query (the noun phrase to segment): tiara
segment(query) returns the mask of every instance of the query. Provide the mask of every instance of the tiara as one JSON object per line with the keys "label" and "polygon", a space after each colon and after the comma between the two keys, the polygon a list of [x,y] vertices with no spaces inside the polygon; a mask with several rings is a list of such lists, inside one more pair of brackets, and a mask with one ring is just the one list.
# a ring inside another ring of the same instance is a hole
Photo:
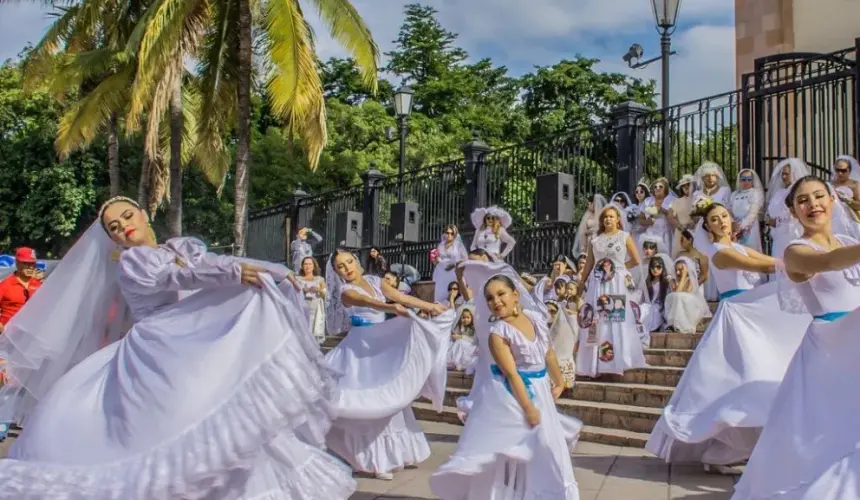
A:
{"label": "tiara", "polygon": [[125,202],[129,203],[138,208],[140,208],[139,204],[134,200],[125,196],[114,196],[102,204],[99,210],[98,215],[99,220],[102,220],[104,213],[109,206],[115,203],[120,202]]}

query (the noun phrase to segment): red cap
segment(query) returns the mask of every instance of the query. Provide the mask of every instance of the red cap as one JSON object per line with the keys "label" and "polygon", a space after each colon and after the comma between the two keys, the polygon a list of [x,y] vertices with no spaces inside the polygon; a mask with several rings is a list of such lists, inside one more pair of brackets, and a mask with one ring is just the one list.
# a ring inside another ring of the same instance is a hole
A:
{"label": "red cap", "polygon": [[25,247],[21,247],[17,249],[15,257],[16,262],[29,263],[35,263],[37,262],[35,250]]}

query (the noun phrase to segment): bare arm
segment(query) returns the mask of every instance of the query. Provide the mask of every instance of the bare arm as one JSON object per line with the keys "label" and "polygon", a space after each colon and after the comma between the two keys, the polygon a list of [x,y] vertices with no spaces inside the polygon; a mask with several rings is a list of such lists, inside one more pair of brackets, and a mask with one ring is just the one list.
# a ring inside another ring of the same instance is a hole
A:
{"label": "bare arm", "polygon": [[625,242],[626,248],[629,258],[625,265],[627,269],[634,268],[640,264],[640,258],[634,241],[632,237],[628,235]]}
{"label": "bare arm", "polygon": [[590,245],[588,246],[586,262],[584,272],[581,283],[579,285],[580,291],[579,295],[581,295],[590,276],[593,269],[595,263],[594,258],[593,251]]}
{"label": "bare arm", "polygon": [[704,284],[707,280],[709,276],[709,263],[708,259],[701,256],[697,259],[700,265],[701,271],[699,278],[699,285]]}
{"label": "bare arm", "polygon": [[504,250],[502,251],[500,255],[502,259],[506,258],[513,250],[517,241],[503,228],[501,228],[498,235],[500,240],[505,246]]}
{"label": "bare arm", "polygon": [[763,256],[765,259],[745,255],[733,249],[720,249],[713,257],[712,260],[715,267],[719,269],[737,269],[754,272],[763,273],[773,273],[776,265],[776,260],[771,257]]}
{"label": "bare arm", "polygon": [[458,266],[455,271],[455,273],[459,287],[460,292],[463,297],[465,301],[472,301],[472,292],[465,282],[463,275],[463,268]]}
{"label": "bare arm", "polygon": [[553,348],[551,346],[547,353],[545,360],[547,371],[555,387],[559,387],[563,388],[565,384],[561,370],[557,360],[557,356]]}
{"label": "bare arm", "polygon": [[842,247],[826,252],[819,252],[805,245],[791,245],[786,249],[784,257],[786,269],[793,281],[805,281],[817,273],[840,270],[850,267],[860,261],[860,245],[854,245]]}
{"label": "bare arm", "polygon": [[671,227],[678,229],[682,226],[681,225],[679,221],[673,208],[670,207],[667,216],[668,221]]}
{"label": "bare arm", "polygon": [[418,309],[427,312],[435,312],[437,304],[427,302],[403,293],[383,281],[381,284],[381,290],[386,299],[410,308]]}
{"label": "bare arm", "polygon": [[326,298],[327,292],[326,284],[325,280],[319,279],[321,280],[317,280],[318,282],[318,287],[319,293],[321,298],[324,299]]}
{"label": "bare arm", "polygon": [[342,303],[348,307],[365,307],[374,309],[383,312],[391,314],[398,314],[401,312],[397,309],[398,304],[390,304],[375,299],[354,290],[345,290],[342,295]]}
{"label": "bare arm", "polygon": [[528,413],[538,411],[529,397],[525,384],[516,369],[516,364],[509,344],[507,340],[497,334],[491,333],[489,340],[489,345],[490,351],[496,365],[498,365],[508,382],[514,397],[522,409],[524,413]]}

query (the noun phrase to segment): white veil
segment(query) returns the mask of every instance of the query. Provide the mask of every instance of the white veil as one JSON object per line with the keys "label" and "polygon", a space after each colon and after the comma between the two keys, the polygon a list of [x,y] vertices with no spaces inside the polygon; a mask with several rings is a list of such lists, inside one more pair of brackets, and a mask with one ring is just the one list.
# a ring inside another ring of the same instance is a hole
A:
{"label": "white veil", "polygon": [[[327,260],[326,265],[326,272],[325,276],[327,292],[326,307],[326,328],[329,333],[333,335],[337,335],[348,331],[350,327],[349,319],[345,308],[342,302],[342,297],[344,282],[342,278],[337,274],[332,264],[332,261],[337,253],[336,249]],[[353,254],[356,262],[359,262],[358,258]]]}
{"label": "white veil", "polygon": [[0,352],[5,359],[8,382],[0,391],[0,422],[22,422],[35,406],[64,374],[84,359],[106,345],[120,339],[131,326],[130,311],[119,289],[117,247],[108,236],[100,221],[95,221],[76,242],[38,291],[9,323],[0,339]]}
{"label": "white veil", "polygon": [[767,189],[767,200],[770,201],[774,194],[784,187],[781,177],[781,172],[785,166],[789,166],[791,170],[791,184],[801,178],[810,175],[810,170],[806,163],[797,158],[788,158],[779,162],[771,173]]}
{"label": "white veil", "polygon": [[[452,244],[452,248],[458,252],[461,256],[468,257],[468,250],[463,242],[462,237],[458,228],[457,233],[454,241]],[[440,253],[444,250],[446,243],[446,237],[444,232],[437,247]]]}
{"label": "white veil", "polygon": [[741,169],[738,173],[735,184],[735,191],[740,191],[740,179],[741,175],[745,172],[750,172],[753,176],[753,189],[762,194],[763,197],[764,191],[764,187],[762,182],[760,178],[756,172],[752,169]]}
{"label": "white veil", "polygon": [[848,163],[850,167],[850,179],[856,181],[860,181],[860,164],[857,159],[849,155],[841,155],[836,158],[830,171],[832,180],[836,176],[835,169],[836,164],[840,161],[844,161]]}
{"label": "white veil", "polygon": [[708,161],[703,163],[696,171],[694,175],[699,190],[705,189],[703,180],[704,176],[710,173],[714,173],[717,174],[718,180],[718,186],[723,187],[730,187],[729,183],[721,166],[716,163]]}
{"label": "white veil", "polygon": [[592,198],[593,208],[593,212],[586,211],[582,217],[574,240],[573,249],[573,254],[577,255],[581,253],[587,253],[588,249],[586,248],[581,248],[582,242],[584,241],[587,222],[590,216],[598,216],[607,202],[603,195],[599,194],[594,194]]}
{"label": "white veil", "polygon": [[751,222],[759,220],[759,217],[766,207],[764,206],[765,196],[763,185],[759,176],[753,169],[741,169],[738,173],[735,184],[735,190],[733,194],[743,192],[740,187],[740,176],[746,172],[751,174],[753,178],[753,187],[751,188],[755,194],[750,212],[747,215],[743,223],[748,227]]}
{"label": "white veil", "polygon": [[614,200],[619,196],[624,198],[627,204],[628,208],[634,205],[629,195],[622,191],[620,191],[615,193],[610,197],[609,201],[613,203],[618,203]]}
{"label": "white veil", "polygon": [[[699,287],[698,280],[698,275],[697,266],[695,262],[691,258],[684,256],[675,259],[673,266],[679,262],[683,262],[686,266],[689,279],[693,286],[693,292],[696,292]],[[674,268],[672,271],[674,275]]]}
{"label": "white veil", "polygon": [[619,214],[622,228],[622,232],[623,231],[630,233],[630,224],[625,215],[624,209],[616,203],[612,202],[603,206],[597,214],[598,220],[598,224],[601,224],[602,215],[604,211],[610,208],[614,208]]}
{"label": "white veil", "polygon": [[545,309],[540,307],[525,287],[512,267],[502,262],[488,262],[471,260],[461,263],[465,282],[476,285],[473,288],[478,296],[474,297],[475,313],[476,337],[480,337],[479,344],[486,346],[489,335],[492,314],[484,297],[484,287],[490,279],[496,276],[506,276],[513,282],[519,294],[519,302],[524,309],[532,312],[542,317],[545,324],[548,319]]}

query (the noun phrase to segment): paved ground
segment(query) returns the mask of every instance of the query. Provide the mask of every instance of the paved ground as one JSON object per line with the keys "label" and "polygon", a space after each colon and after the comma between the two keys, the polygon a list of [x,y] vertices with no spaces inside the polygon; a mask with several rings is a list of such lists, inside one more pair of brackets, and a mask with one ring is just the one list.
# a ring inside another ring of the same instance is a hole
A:
{"label": "paved ground", "polygon": [[[640,449],[618,447],[589,443],[580,443],[573,457],[576,477],[580,486],[580,500],[725,500],[730,498],[734,482],[733,478],[706,474],[699,465],[669,466]],[[359,478],[359,490],[350,500],[426,500],[435,499],[428,485],[428,477],[455,449],[460,427],[447,424],[422,422],[424,426],[433,451],[431,458],[415,469],[410,469],[397,473],[393,482],[366,478]],[[0,444],[0,456],[4,456],[12,439]]]}

